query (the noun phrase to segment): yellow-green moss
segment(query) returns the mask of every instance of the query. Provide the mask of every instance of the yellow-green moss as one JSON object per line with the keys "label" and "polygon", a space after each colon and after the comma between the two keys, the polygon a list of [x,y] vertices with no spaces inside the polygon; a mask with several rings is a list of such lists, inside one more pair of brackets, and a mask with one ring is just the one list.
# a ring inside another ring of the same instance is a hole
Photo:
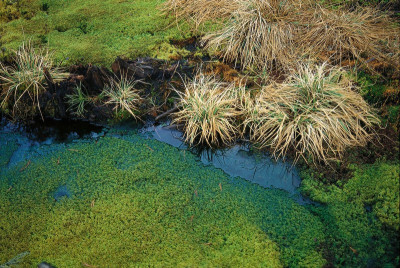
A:
{"label": "yellow-green moss", "polygon": [[187,37],[191,34],[183,24],[180,28],[170,27],[171,21],[162,15],[157,7],[161,4],[163,0],[111,0],[107,1],[99,0],[82,1],[76,0],[65,1],[61,0],[35,0],[34,4],[45,5],[46,9],[38,10],[34,16],[28,20],[23,18],[0,24],[1,32],[0,41],[6,49],[16,49],[24,40],[31,39],[38,45],[48,45],[55,53],[55,59],[65,65],[69,65],[77,62],[110,65],[117,56],[124,56],[132,58],[140,56],[152,56],[156,47],[162,48],[167,47],[166,51],[159,51],[160,55],[168,56],[170,40]]}
{"label": "yellow-green moss", "polygon": [[[0,264],[5,262],[21,252],[30,251],[23,264],[27,266],[46,261],[61,267],[76,267],[84,263],[106,267],[115,266],[126,267],[130,265],[181,266],[253,266],[275,267],[286,266],[297,267],[310,262],[321,267],[325,262],[318,247],[324,240],[323,227],[319,220],[282,191],[263,188],[239,179],[231,179],[220,170],[200,164],[192,154],[152,140],[146,140],[135,135],[127,135],[124,140],[110,137],[73,144],[44,146],[14,168],[6,171],[0,178],[0,229]],[[72,195],[56,202],[53,195],[59,186],[65,186]],[[32,162],[24,171],[20,171],[29,158]]]}

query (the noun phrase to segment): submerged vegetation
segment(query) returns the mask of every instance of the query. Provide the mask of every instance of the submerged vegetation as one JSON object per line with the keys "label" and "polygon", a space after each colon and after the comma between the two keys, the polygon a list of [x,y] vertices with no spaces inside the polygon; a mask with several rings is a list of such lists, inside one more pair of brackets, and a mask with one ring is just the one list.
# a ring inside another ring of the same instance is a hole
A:
{"label": "submerged vegetation", "polygon": [[[399,164],[381,160],[373,164],[352,167],[354,176],[347,182],[339,181],[337,185],[325,185],[320,181],[321,175],[306,171],[303,175],[302,191],[325,206],[312,208],[313,212],[321,218],[329,235],[326,242],[328,248],[334,249],[332,253],[339,266],[384,266],[390,263],[394,266],[399,266],[398,248],[399,234],[398,235],[399,221]],[[396,259],[388,260],[387,255],[397,255]],[[351,250],[355,254],[345,254]]]}

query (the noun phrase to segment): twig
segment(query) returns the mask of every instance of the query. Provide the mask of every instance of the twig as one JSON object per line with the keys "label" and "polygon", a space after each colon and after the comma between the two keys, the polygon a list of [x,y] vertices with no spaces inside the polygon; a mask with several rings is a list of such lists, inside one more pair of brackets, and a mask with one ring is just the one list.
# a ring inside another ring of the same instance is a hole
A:
{"label": "twig", "polygon": [[52,79],[51,75],[46,67],[44,67],[43,70],[45,79],[48,85],[51,92],[55,92],[55,84],[53,78]]}
{"label": "twig", "polygon": [[177,111],[178,109],[178,107],[175,107],[163,113],[155,118],[155,121],[157,121],[167,116],[172,113]]}
{"label": "twig", "polygon": [[154,150],[146,144],[143,145],[153,152]]}
{"label": "twig", "polygon": [[20,169],[20,172],[24,171],[29,165],[30,165],[31,161],[30,159],[25,166]]}
{"label": "twig", "polygon": [[172,128],[179,129],[181,128],[185,125],[183,124],[175,124],[177,125],[173,124],[175,125],[170,125],[163,128],[166,129],[174,129]]}

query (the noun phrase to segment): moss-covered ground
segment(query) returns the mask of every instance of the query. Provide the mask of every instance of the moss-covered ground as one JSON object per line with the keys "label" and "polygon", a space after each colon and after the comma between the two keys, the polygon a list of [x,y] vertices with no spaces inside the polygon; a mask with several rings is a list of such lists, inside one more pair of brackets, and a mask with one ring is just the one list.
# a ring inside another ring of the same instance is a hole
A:
{"label": "moss-covered ground", "polygon": [[170,40],[183,38],[191,33],[182,25],[178,27],[169,27],[171,20],[162,15],[157,7],[164,1],[160,0],[92,0],[88,1],[70,0],[31,0],[29,1],[2,1],[0,7],[0,44],[2,48],[1,56],[6,56],[10,50],[18,48],[23,41],[30,40],[37,45],[45,45],[55,52],[54,58],[66,66],[77,63],[105,64],[108,68],[117,56],[122,56],[133,58],[140,56],[151,56],[161,58],[168,58],[168,56],[179,56],[179,53],[186,53],[170,45]]}
{"label": "moss-covered ground", "polygon": [[[0,199],[0,264],[25,251],[31,252],[22,261],[22,267],[31,267],[42,261],[47,261],[59,267],[79,267],[83,264],[104,267],[152,266],[271,267],[321,267],[328,263],[359,266],[384,263],[396,265],[396,229],[398,225],[398,165],[380,163],[357,170],[353,179],[341,188],[321,188],[314,180],[313,176],[306,177],[304,189],[314,199],[325,204],[320,206],[301,206],[283,191],[263,188],[238,178],[230,178],[220,170],[202,165],[193,154],[153,140],[149,140],[132,133],[125,135],[123,139],[109,135],[98,140],[82,140],[76,143],[45,145],[39,147],[29,154],[26,159],[11,167],[7,167],[5,158],[10,158],[15,147],[15,136],[1,133],[1,140],[8,144],[1,146]],[[365,209],[365,205],[371,205],[371,210]]]}

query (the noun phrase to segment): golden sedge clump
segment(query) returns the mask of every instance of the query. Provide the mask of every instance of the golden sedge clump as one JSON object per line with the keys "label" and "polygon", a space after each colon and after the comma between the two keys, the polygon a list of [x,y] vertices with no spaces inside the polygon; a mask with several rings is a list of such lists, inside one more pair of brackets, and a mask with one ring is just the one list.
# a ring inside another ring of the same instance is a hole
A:
{"label": "golden sedge clump", "polygon": [[346,148],[356,146],[364,146],[371,138],[370,130],[374,125],[380,123],[371,108],[358,93],[353,90],[351,82],[344,77],[345,73],[340,69],[328,68],[325,64],[318,67],[313,67],[306,65],[298,66],[299,71],[291,76],[285,83],[279,84],[275,83],[264,87],[254,101],[246,101],[242,107],[245,118],[243,126],[250,134],[250,139],[261,148],[269,147],[273,150],[275,157],[285,156],[289,150],[293,150],[297,157],[302,157],[306,160],[309,156],[314,160],[326,161],[332,158],[340,157]]}
{"label": "golden sedge clump", "polygon": [[316,9],[312,18],[309,26],[299,40],[297,45],[302,46],[306,54],[321,56],[327,58],[334,63],[339,63],[344,59],[355,59],[362,63],[373,58],[381,61],[388,62],[395,66],[400,64],[395,59],[399,52],[398,42],[396,48],[396,42],[399,38],[399,29],[394,26],[389,16],[375,8],[363,7],[359,7],[355,10],[350,12],[344,9],[332,10],[320,7]]}
{"label": "golden sedge clump", "polygon": [[139,106],[143,100],[140,95],[138,89],[136,89],[136,85],[138,81],[131,79],[126,76],[122,76],[120,79],[110,79],[109,84],[110,85],[106,85],[103,92],[108,100],[104,103],[114,106],[114,110],[118,113],[118,110],[126,111],[135,119],[140,119],[137,114],[139,110]]}
{"label": "golden sedge clump", "polygon": [[203,144],[207,144],[212,147],[231,144],[234,141],[238,132],[235,122],[236,118],[240,114],[237,108],[237,93],[235,85],[222,82],[211,76],[204,76],[200,72],[193,81],[185,82],[185,90],[183,93],[179,92],[180,97],[178,106],[180,111],[175,114],[173,123],[184,124],[184,132],[186,141],[191,145]]}
{"label": "golden sedge clump", "polygon": [[232,17],[221,30],[215,32],[205,36],[204,40],[209,48],[222,51],[223,59],[226,61],[235,63],[235,65],[239,64],[242,69],[250,68],[262,70],[275,68],[277,67],[286,69],[293,65],[295,55],[297,54],[295,42],[300,30],[302,26],[299,22],[305,15],[300,13],[304,8],[300,1],[292,0],[285,1],[271,0],[250,0],[243,2],[241,6],[232,15]]}

